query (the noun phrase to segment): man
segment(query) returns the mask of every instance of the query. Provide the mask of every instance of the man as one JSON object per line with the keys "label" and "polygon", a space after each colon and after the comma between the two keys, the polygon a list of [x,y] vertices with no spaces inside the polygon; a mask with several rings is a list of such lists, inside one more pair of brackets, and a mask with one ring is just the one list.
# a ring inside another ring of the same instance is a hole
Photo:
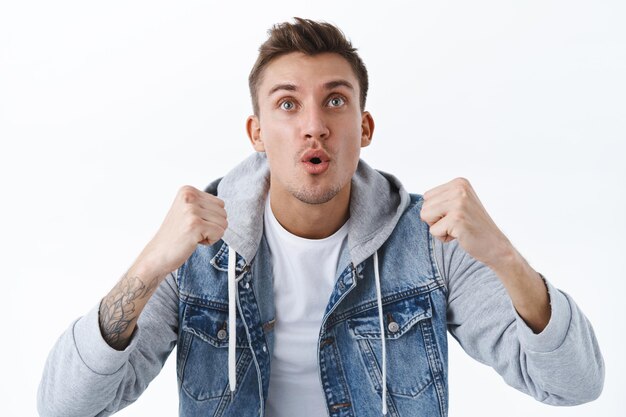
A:
{"label": "man", "polygon": [[371,144],[375,121],[366,110],[367,70],[353,47],[333,25],[300,19],[275,26],[263,46],[249,78],[254,114],[247,119],[247,132],[256,153],[202,192],[190,186],[182,187],[159,230],[116,286],[90,313],[76,321],[61,337],[50,354],[39,389],[39,410],[42,416],[109,415],[133,402],[158,372],[176,344],[181,416],[447,416],[447,329],[471,356],[493,367],[511,385],[548,404],[571,405],[595,399],[602,392],[604,364],[591,325],[570,297],[556,289],[528,264],[489,217],[468,181],[459,177],[422,195],[409,195],[395,177],[374,170],[359,158],[360,149]]}

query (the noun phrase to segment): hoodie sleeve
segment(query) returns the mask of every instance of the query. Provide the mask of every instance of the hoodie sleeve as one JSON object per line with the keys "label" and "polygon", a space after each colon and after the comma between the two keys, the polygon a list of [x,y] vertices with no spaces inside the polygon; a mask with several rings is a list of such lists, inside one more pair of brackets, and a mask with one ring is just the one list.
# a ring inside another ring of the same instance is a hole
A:
{"label": "hoodie sleeve", "polygon": [[604,362],[591,324],[570,296],[556,288],[546,280],[551,306],[551,317],[548,324],[541,333],[535,334],[517,313],[502,283],[492,270],[466,253],[456,240],[444,244],[431,236],[434,242],[434,250],[437,266],[448,287],[448,329],[466,352],[478,361],[494,368],[508,384],[544,403],[554,405],[575,405],[595,400],[602,391],[604,379]]}
{"label": "hoodie sleeve", "polygon": [[98,304],[88,314],[75,321],[59,338],[49,354],[38,390],[38,412],[43,417],[61,416],[65,417],[82,416],[109,416],[135,401],[159,372],[176,343],[178,323],[178,292],[175,273],[171,273],[161,284],[149,300],[141,314],[129,345],[124,351],[118,351],[110,347],[102,337],[98,321]]}

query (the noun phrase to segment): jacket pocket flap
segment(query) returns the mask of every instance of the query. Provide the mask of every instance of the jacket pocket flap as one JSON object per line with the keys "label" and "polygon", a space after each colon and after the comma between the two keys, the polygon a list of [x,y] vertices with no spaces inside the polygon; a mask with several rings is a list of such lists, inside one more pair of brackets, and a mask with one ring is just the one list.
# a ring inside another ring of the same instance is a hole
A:
{"label": "jacket pocket flap", "polygon": [[[225,311],[204,307],[197,306],[188,304],[185,309],[183,320],[181,326],[182,330],[193,334],[208,343],[219,348],[226,348],[228,345],[229,334],[228,327],[228,313]],[[237,316],[237,336],[236,347],[248,347],[244,325],[241,324],[241,319]]]}
{"label": "jacket pocket flap", "polygon": [[[396,339],[400,337],[420,321],[432,317],[432,312],[430,298],[429,294],[427,293],[389,303],[383,303],[383,325],[385,334],[387,339]],[[350,318],[347,322],[349,330],[356,339],[381,339],[381,331],[377,306],[355,317]]]}

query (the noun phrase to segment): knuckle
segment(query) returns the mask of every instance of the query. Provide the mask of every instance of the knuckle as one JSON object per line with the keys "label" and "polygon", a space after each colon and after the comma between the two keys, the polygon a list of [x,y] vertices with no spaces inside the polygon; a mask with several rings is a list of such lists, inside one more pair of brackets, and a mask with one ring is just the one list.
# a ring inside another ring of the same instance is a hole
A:
{"label": "knuckle", "polygon": [[179,188],[179,193],[181,193],[190,192],[195,190],[195,188],[189,185],[184,185]]}
{"label": "knuckle", "polygon": [[185,185],[179,189],[178,195],[181,200],[185,203],[188,204],[194,202],[196,199],[196,190],[193,186]]}
{"label": "knuckle", "polygon": [[456,188],[456,192],[459,199],[463,200],[467,199],[470,195],[470,191],[469,186],[464,183],[458,183]]}
{"label": "knuckle", "polygon": [[464,186],[469,186],[470,183],[469,182],[465,177],[456,177],[454,181],[461,186],[466,187]]}

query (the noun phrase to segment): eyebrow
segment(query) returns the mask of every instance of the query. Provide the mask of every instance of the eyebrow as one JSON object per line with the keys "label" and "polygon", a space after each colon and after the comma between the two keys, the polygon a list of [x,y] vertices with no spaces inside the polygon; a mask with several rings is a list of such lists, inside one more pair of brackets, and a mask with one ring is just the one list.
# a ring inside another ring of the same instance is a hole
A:
{"label": "eyebrow", "polygon": [[324,88],[328,90],[336,88],[342,86],[347,88],[351,90],[355,90],[351,83],[345,80],[333,80],[335,81],[331,81],[324,84]]}
{"label": "eyebrow", "polygon": [[278,84],[271,88],[268,94],[268,96],[270,96],[276,92],[280,90],[293,91],[297,91],[297,86],[293,84],[286,83],[284,84]]}
{"label": "eyebrow", "polygon": [[[345,80],[341,79],[339,80],[335,80],[328,82],[323,85],[324,89],[329,90],[342,86],[354,91],[354,88],[352,84]],[[288,83],[284,83],[282,84],[278,84],[271,88],[268,94],[269,97],[276,92],[281,90],[290,91],[296,91],[299,89],[296,85]]]}

